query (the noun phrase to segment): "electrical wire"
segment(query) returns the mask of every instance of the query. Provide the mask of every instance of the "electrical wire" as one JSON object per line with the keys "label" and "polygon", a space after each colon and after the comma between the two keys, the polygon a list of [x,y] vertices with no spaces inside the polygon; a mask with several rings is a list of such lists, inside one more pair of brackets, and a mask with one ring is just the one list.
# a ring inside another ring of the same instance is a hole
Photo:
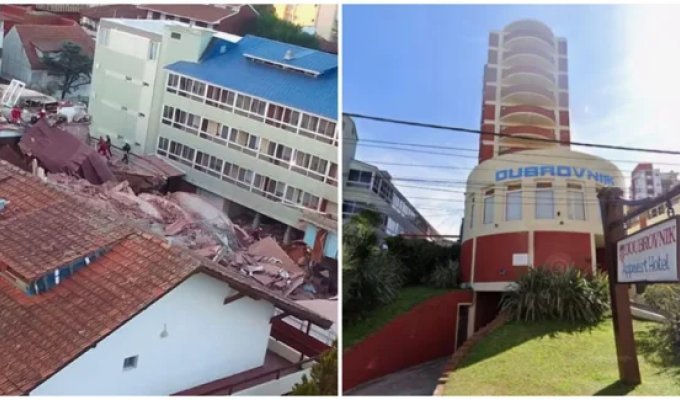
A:
{"label": "electrical wire", "polygon": [[496,132],[488,132],[480,130],[467,128],[420,122],[373,116],[355,113],[344,113],[342,114],[350,117],[370,120],[388,123],[428,128],[439,130],[444,130],[456,132],[477,134],[478,135],[489,135],[499,137],[505,137],[524,140],[524,141],[550,143],[588,147],[627,151],[645,152],[650,153],[661,154],[680,155],[680,151],[659,149],[633,147],[601,144],[585,142],[563,141],[557,139],[520,137]]}

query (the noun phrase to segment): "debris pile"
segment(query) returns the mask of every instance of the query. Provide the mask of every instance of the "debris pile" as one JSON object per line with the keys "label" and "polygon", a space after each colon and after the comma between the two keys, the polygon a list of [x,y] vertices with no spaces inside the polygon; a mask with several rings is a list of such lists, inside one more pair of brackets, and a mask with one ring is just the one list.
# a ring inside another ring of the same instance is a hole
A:
{"label": "debris pile", "polygon": [[226,268],[233,268],[283,295],[296,299],[306,299],[331,296],[327,289],[328,284],[318,272],[309,267],[309,250],[303,241],[294,242],[283,249],[272,236],[253,237],[248,231],[233,223],[223,212],[195,194],[184,192],[176,192],[165,195],[150,193],[135,194],[127,181],[119,183],[107,182],[101,185],[93,185],[86,180],[64,174],[47,174],[47,180],[73,194],[85,202],[107,213],[127,219],[141,227],[163,236],[171,243],[190,249],[196,254],[216,261]]}

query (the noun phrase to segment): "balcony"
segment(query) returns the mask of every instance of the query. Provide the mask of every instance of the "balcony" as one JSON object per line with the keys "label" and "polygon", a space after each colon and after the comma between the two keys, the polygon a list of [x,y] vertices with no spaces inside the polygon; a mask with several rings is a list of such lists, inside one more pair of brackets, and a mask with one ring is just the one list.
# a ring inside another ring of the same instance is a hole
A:
{"label": "balcony", "polygon": [[507,33],[506,32],[504,39],[504,44],[509,47],[517,45],[529,44],[532,45],[539,46],[547,51],[554,51],[555,47],[554,38],[552,34],[547,34],[547,33],[532,29],[518,29]]}
{"label": "balcony", "polygon": [[527,125],[521,125],[519,126],[505,126],[501,127],[500,133],[504,135],[510,135],[518,137],[529,137],[551,139],[556,139],[555,130],[551,129]]}
{"label": "balcony", "polygon": [[554,37],[552,30],[548,26],[537,20],[523,19],[508,24],[503,30],[506,34],[505,40],[506,41],[515,37],[528,36],[539,38],[549,43],[553,43]]}
{"label": "balcony", "polygon": [[501,100],[506,104],[529,105],[540,107],[554,108],[556,105],[555,96],[553,92],[540,85],[534,84],[517,84],[519,85],[506,86],[501,88]]}
{"label": "balcony", "polygon": [[500,117],[504,123],[508,123],[528,125],[547,125],[551,126],[555,124],[556,120],[555,111],[540,107],[528,105],[518,105],[516,106],[502,106],[500,112]]}
{"label": "balcony", "polygon": [[530,65],[519,65],[504,69],[503,69],[501,78],[503,79],[505,83],[513,85],[520,84],[533,83],[540,84],[546,87],[553,87],[555,84],[555,79],[554,75],[541,68]]}

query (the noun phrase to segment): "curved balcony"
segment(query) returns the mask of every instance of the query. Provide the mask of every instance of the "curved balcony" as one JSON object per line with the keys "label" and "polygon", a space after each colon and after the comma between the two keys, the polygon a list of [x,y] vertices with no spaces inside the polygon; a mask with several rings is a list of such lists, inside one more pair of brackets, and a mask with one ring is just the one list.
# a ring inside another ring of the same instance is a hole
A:
{"label": "curved balcony", "polygon": [[535,83],[547,87],[553,87],[555,84],[555,77],[541,68],[529,65],[519,65],[503,69],[502,72],[501,79],[503,79],[504,83],[514,85]]}
{"label": "curved balcony", "polygon": [[512,104],[525,105],[531,105],[541,107],[553,108],[556,104],[554,93],[543,86],[535,84],[519,84],[501,88],[501,98],[503,102]]}
{"label": "curved balcony", "polygon": [[526,53],[505,53],[501,62],[503,66],[511,67],[520,66],[533,66],[551,74],[556,70],[556,64],[539,55],[528,52]]}
{"label": "curved balcony", "polygon": [[534,137],[550,139],[555,139],[555,131],[552,129],[536,127],[537,126],[502,126],[500,132],[505,135],[511,135],[514,137]]}
{"label": "curved balcony", "polygon": [[516,106],[502,106],[500,112],[500,116],[503,122],[518,124],[533,125],[555,125],[556,120],[555,111],[539,107],[528,105],[518,105]]}
{"label": "curved balcony", "polygon": [[549,52],[545,52],[538,48],[534,47],[526,46],[522,46],[524,47],[517,48],[503,52],[503,57],[505,62],[510,62],[514,57],[527,56],[536,56],[548,62],[551,66],[555,63],[554,59],[554,55]]}
{"label": "curved balcony", "polygon": [[554,35],[552,31],[548,26],[541,22],[537,20],[529,19],[524,19],[515,21],[507,25],[502,30],[507,33],[524,32],[532,32],[533,34],[542,36],[548,38],[552,39]]}
{"label": "curved balcony", "polygon": [[507,46],[512,46],[522,44],[524,44],[540,46],[548,51],[554,51],[555,48],[554,37],[551,33],[547,34],[544,32],[532,29],[519,29],[505,33],[504,44]]}

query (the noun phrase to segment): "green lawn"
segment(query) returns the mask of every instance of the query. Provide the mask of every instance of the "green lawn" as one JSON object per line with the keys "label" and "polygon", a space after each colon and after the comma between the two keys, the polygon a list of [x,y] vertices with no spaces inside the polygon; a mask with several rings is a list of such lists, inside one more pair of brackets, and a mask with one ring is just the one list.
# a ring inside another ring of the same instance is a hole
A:
{"label": "green lawn", "polygon": [[418,304],[428,299],[451,291],[451,289],[438,289],[427,287],[418,286],[414,287],[406,287],[401,289],[395,301],[387,305],[380,307],[375,310],[363,320],[358,323],[351,325],[345,325],[343,328],[343,347],[345,349],[362,340],[385,325],[396,317],[410,310]]}
{"label": "green lawn", "polygon": [[[680,395],[680,368],[674,367],[664,368],[651,361],[651,356],[643,355],[638,345],[638,358],[641,372],[642,384],[636,387],[629,387],[618,382],[618,372],[611,319],[589,330],[575,330],[565,323],[535,323],[531,324],[511,323],[500,328],[474,346],[459,368],[452,373],[445,389],[446,395],[639,395]],[[636,341],[641,342],[645,333],[652,323],[635,321]]]}

